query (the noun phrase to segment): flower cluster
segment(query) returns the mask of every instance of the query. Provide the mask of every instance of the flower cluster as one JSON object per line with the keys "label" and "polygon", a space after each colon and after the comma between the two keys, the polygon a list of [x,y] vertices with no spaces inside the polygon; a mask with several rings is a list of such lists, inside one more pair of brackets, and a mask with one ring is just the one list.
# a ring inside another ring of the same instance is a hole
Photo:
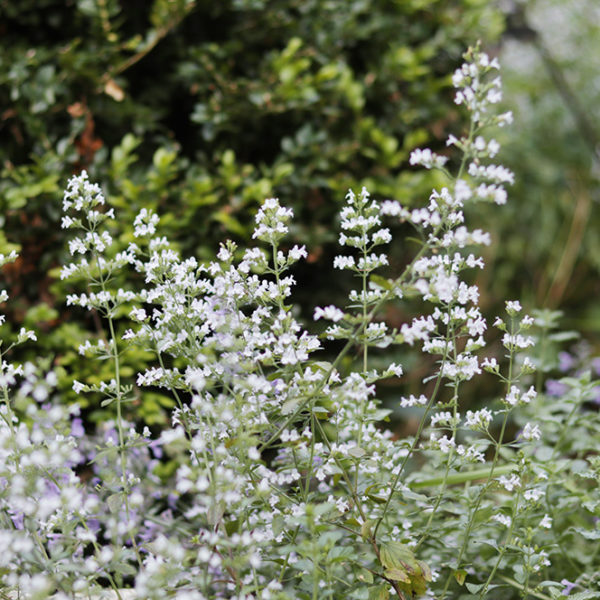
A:
{"label": "flower cluster", "polygon": [[[500,165],[487,163],[499,153],[499,142],[486,138],[488,127],[509,122],[509,114],[495,116],[493,109],[502,96],[497,62],[475,48],[453,78],[457,102],[472,112],[468,135],[447,138],[448,153],[457,149],[463,155],[456,175],[446,168],[452,161],[425,148],[413,151],[409,163],[442,170],[448,181],[420,206],[406,207],[396,200],[374,201],[366,189],[348,193],[341,213],[339,243],[343,250],[332,266],[350,272],[358,282],[343,306],[316,306],[311,327],[324,329],[320,337],[303,325],[292,303],[295,281],[290,269],[308,255],[304,246],[284,246],[294,212],[271,197],[256,212],[253,248],[241,249],[227,241],[208,263],[181,256],[166,238],[158,237],[160,216],[143,208],[132,225],[134,243],[122,248],[101,190],[84,172],[72,178],[65,193],[63,226],[76,232],[68,247],[77,262],[64,266],[60,277],[87,282],[87,289],[68,295],[67,304],[98,312],[107,334],[80,344],[79,353],[110,365],[111,376],[72,383],[76,394],[92,394],[113,416],[93,429],[76,404],[67,408],[55,399],[56,373],[31,365],[11,365],[1,353],[0,464],[0,588],[31,598],[90,596],[112,589],[119,599],[128,586],[137,598],[186,600],[328,598],[448,598],[469,576],[469,590],[483,598],[497,581],[510,582],[525,597],[552,578],[547,569],[562,540],[550,538],[561,516],[551,510],[549,479],[561,465],[546,445],[548,435],[558,447],[566,444],[553,413],[543,423],[535,419],[539,388],[530,381],[535,362],[524,355],[535,348],[534,323],[517,301],[506,302],[507,317],[495,321],[508,362],[480,355],[487,328],[472,275],[485,267],[477,249],[490,243],[490,234],[467,225],[468,208],[481,200],[503,204],[514,175]],[[172,399],[171,426],[152,431],[137,424],[136,401],[158,388]],[[400,274],[390,273],[388,255],[382,251],[398,222],[413,226],[421,243]],[[493,405],[462,405],[466,383],[485,372],[496,376],[504,389]],[[562,405],[573,421],[595,385],[584,377],[564,383],[571,391]],[[592,450],[575,445],[567,450],[579,459],[571,468],[580,477],[600,482],[600,461],[593,463]],[[134,344],[153,354],[155,363],[126,380],[122,353]],[[390,407],[380,402],[381,382],[392,377],[406,387]],[[419,349],[420,372],[412,377],[392,358]],[[136,291],[118,287],[118,273],[130,267],[144,288]],[[406,420],[406,435],[380,426],[396,409]],[[404,320],[394,328],[386,324],[384,307],[401,303]],[[23,328],[14,343],[35,340],[35,333]],[[342,348],[332,360],[328,341]],[[593,540],[593,530],[577,527]],[[541,465],[536,453],[551,460]]]}

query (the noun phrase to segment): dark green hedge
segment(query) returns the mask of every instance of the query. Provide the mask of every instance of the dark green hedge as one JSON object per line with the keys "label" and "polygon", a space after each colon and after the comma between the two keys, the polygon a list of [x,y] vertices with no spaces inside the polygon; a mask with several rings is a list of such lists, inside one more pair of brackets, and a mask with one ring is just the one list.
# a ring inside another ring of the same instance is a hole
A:
{"label": "dark green hedge", "polygon": [[[92,318],[61,307],[68,288],[55,277],[65,259],[65,235],[59,228],[62,191],[70,175],[84,168],[102,185],[119,214],[120,244],[132,240],[127,224],[142,206],[154,208],[162,217],[161,232],[176,241],[183,252],[210,258],[219,241],[227,237],[248,241],[256,207],[265,197],[276,196],[296,211],[295,241],[308,244],[310,262],[322,261],[322,281],[300,277],[303,289],[298,298],[301,303],[315,302],[309,283],[327,283],[334,297],[342,284],[332,277],[329,258],[335,251],[335,215],[348,188],[366,185],[376,198],[396,198],[406,203],[427,197],[433,178],[408,168],[407,156],[417,145],[439,146],[447,133],[460,127],[462,118],[453,103],[449,77],[466,47],[477,39],[496,40],[504,21],[488,0],[88,0],[10,0],[1,4],[0,113],[0,212],[4,228],[0,252],[19,246],[22,258],[4,271],[13,300],[5,309],[17,329],[23,320],[45,334],[41,339],[43,351],[81,379],[95,376],[71,348],[95,328]],[[158,401],[149,400],[144,419],[161,419]],[[130,356],[130,364],[139,364],[149,357]]]}

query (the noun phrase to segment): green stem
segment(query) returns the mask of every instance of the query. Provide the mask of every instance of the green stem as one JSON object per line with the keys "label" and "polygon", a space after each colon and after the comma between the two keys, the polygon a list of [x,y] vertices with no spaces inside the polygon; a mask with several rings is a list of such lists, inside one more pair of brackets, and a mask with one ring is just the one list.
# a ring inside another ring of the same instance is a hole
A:
{"label": "green stem", "polygon": [[488,589],[501,563],[513,534],[518,510],[517,510],[521,495],[521,489],[519,486],[511,515],[511,522],[505,537],[506,540],[504,545],[500,548],[496,562],[484,585],[479,595],[480,600],[484,599]]}
{"label": "green stem", "polygon": [[[505,432],[509,414],[507,410],[504,418],[498,442],[497,441],[496,449],[490,470],[486,481],[478,495],[475,503],[471,511],[467,527],[464,534],[463,541],[456,563],[458,569],[460,566],[470,540],[470,534],[474,524],[476,514],[492,479],[497,472],[497,464],[499,457],[499,452]],[[445,597],[453,577],[451,572],[448,577],[440,599],[441,600]]]}
{"label": "green stem", "polygon": [[[113,319],[110,312],[110,307],[106,306],[106,318],[108,323],[110,335],[109,344],[112,348],[112,353],[114,368],[116,392],[117,431],[118,431],[122,490],[123,498],[128,524],[131,517],[131,512],[128,495],[129,487],[127,479],[126,454],[122,418],[122,392],[120,378],[120,365],[118,345]],[[102,292],[107,292],[107,284],[109,276],[104,276],[98,254],[94,252],[93,255],[98,269],[99,277],[99,282]],[[134,532],[130,531],[129,537],[137,559],[138,565],[142,567],[143,563],[135,537]]]}
{"label": "green stem", "polygon": [[510,473],[516,469],[516,465],[505,465],[494,467],[492,463],[489,468],[484,468],[450,475],[446,477],[442,476],[419,481],[409,482],[408,485],[412,490],[417,490],[426,488],[439,486],[445,482],[448,485],[459,485],[465,483],[470,483],[479,480],[486,479],[489,481],[493,469],[493,475],[499,476]]}
{"label": "green stem", "polygon": [[[499,575],[499,579],[503,580],[506,583],[517,589],[523,591],[525,586],[511,578],[507,577],[503,575]],[[534,590],[530,590],[528,594],[540,600],[551,600],[553,599],[549,596],[541,593]]]}
{"label": "green stem", "polygon": [[395,477],[393,482],[381,515],[377,521],[376,525],[373,532],[373,539],[375,540],[380,526],[384,519],[401,476],[405,467],[413,453],[419,441],[422,432],[424,428],[427,417],[433,405],[441,384],[443,370],[446,359],[445,354],[437,377],[435,386],[417,430],[410,448],[403,461],[398,472]]}

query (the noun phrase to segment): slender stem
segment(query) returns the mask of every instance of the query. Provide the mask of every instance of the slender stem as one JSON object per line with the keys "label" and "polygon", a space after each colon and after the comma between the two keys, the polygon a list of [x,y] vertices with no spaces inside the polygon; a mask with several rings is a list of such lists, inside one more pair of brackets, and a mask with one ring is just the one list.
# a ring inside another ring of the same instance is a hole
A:
{"label": "slender stem", "polygon": [[322,438],[336,464],[342,473],[342,476],[348,487],[348,489],[363,522],[367,521],[367,518],[364,512],[359,498],[357,493],[354,489],[349,475],[343,464],[335,455],[331,453],[331,445],[318,419],[316,417],[315,422]]}
{"label": "slender stem", "polygon": [[443,370],[446,358],[445,355],[436,380],[435,386],[417,430],[410,448],[405,457],[394,479],[381,515],[378,519],[373,532],[373,539],[376,539],[377,533],[380,526],[384,519],[401,476],[405,467],[417,446],[429,412],[433,406],[441,384]]}
{"label": "slender stem", "polygon": [[[482,487],[472,508],[464,535],[462,545],[456,563],[459,569],[470,540],[470,534],[474,524],[476,514],[492,479],[495,473],[500,454],[500,449],[503,442],[509,415],[509,410],[506,408],[499,437],[496,443],[495,451],[490,471],[486,481]],[[507,393],[510,391],[513,381],[514,350],[510,350],[509,371],[507,381]],[[447,592],[453,576],[450,572],[439,600],[443,600]]]}
{"label": "slender stem", "polygon": [[[442,476],[419,481],[409,482],[408,485],[410,489],[417,490],[431,487],[435,487],[444,483],[447,485],[459,485],[489,478],[491,470],[491,464],[489,468],[485,468],[453,474],[446,477]],[[515,464],[496,466],[493,474],[497,476],[509,474],[516,469]]]}
{"label": "slender stem", "polygon": [[[193,437],[187,416],[184,410],[184,405],[175,386],[171,386],[169,390],[173,393],[181,413],[184,429],[190,443],[190,449],[197,463],[200,464],[198,453],[192,444]],[[212,483],[213,477],[212,467],[213,463],[208,460],[208,455],[205,448],[203,448],[203,456],[206,464],[210,464],[211,468],[208,472],[209,481]],[[156,347],[155,349],[161,369],[165,372],[165,365],[162,357],[162,353]]]}
{"label": "slender stem", "polygon": [[[114,367],[115,371],[116,395],[117,426],[119,441],[119,450],[124,503],[129,526],[129,521],[131,517],[131,511],[128,494],[129,488],[129,484],[127,480],[126,449],[125,445],[122,418],[122,393],[120,381],[120,366],[119,355],[116,336],[112,316],[107,316],[113,350]],[[139,566],[142,567],[143,563],[134,532],[130,531],[129,535]]]}
{"label": "slender stem", "polygon": [[[516,589],[523,591],[525,587],[520,583],[513,579],[503,575],[499,575],[499,578]],[[534,590],[530,590],[528,594],[540,600],[553,600],[550,596],[541,593]]]}
{"label": "slender stem", "polygon": [[482,589],[479,596],[481,600],[484,599],[490,584],[494,578],[495,574],[499,567],[512,537],[514,531],[519,502],[521,497],[521,488],[517,487],[517,495],[514,503],[512,509],[511,522],[505,537],[505,544],[500,548],[497,560]]}
{"label": "slender stem", "polygon": [[195,1],[184,8],[182,14],[175,16],[164,25],[156,29],[152,38],[143,48],[119,64],[104,75],[105,80],[120,74],[130,68],[150,53],[163,38],[180,23],[195,6]]}
{"label": "slender stem", "polygon": [[[128,522],[128,526],[130,525],[131,513],[128,494],[129,490],[129,484],[127,479],[126,450],[124,438],[122,412],[122,392],[120,376],[120,363],[117,337],[114,326],[113,318],[110,311],[110,307],[106,306],[106,320],[107,320],[110,334],[109,345],[112,351],[116,389],[115,394],[117,418],[117,429],[119,441],[119,451],[121,474],[121,479],[123,499]],[[110,275],[104,275],[99,255],[95,251],[93,254],[99,275],[99,280],[98,284],[103,292],[107,292],[107,285]],[[142,567],[143,563],[134,532],[128,527],[129,531],[129,537],[137,559],[138,565]]]}
{"label": "slender stem", "polygon": [[[417,544],[415,550],[426,540],[433,523],[434,518],[441,503],[445,491],[454,454],[454,446],[451,446],[446,461],[446,465],[442,482],[434,505],[431,511],[423,534]],[[452,435],[453,441],[456,437],[457,426],[458,396],[458,380],[454,381],[454,389],[452,398],[453,410]],[[447,328],[446,337],[446,346],[450,338],[453,340],[453,357],[456,362],[457,356],[457,347],[454,326]],[[452,306],[449,306],[447,312],[450,312]],[[440,371],[443,372],[443,364]]]}

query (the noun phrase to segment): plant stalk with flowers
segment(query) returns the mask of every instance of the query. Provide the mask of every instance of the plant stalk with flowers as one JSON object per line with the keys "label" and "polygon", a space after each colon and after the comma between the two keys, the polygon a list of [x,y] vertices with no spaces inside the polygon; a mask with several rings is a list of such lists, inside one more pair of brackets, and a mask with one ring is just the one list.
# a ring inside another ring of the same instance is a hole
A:
{"label": "plant stalk with flowers", "polygon": [[[529,381],[535,365],[525,354],[534,341],[527,331],[534,323],[517,301],[506,302],[507,318],[496,320],[507,360],[480,357],[487,325],[478,307],[479,292],[467,271],[485,267],[474,248],[491,243],[489,233],[466,227],[466,208],[481,201],[504,205],[513,175],[502,166],[488,163],[499,152],[499,143],[486,137],[489,128],[510,123],[510,113],[498,115],[492,110],[502,97],[498,65],[477,47],[467,51],[465,64],[453,75],[457,104],[465,105],[471,116],[467,135],[448,138],[448,146],[462,153],[453,177],[449,159],[427,149],[414,151],[409,162],[446,173],[448,185],[432,192],[424,207],[410,209],[395,201],[375,202],[366,189],[348,193],[341,215],[340,244],[345,252],[335,258],[333,268],[351,271],[358,281],[345,306],[316,307],[313,320],[329,322],[319,337],[303,327],[291,302],[294,264],[308,255],[305,248],[284,243],[294,213],[273,198],[266,200],[256,215],[254,238],[261,245],[244,250],[227,241],[208,264],[180,257],[167,239],[156,236],[159,217],[144,208],[133,223],[135,242],[119,252],[107,228],[114,213],[104,209],[103,191],[83,173],[71,179],[65,196],[63,226],[84,232],[70,243],[70,252],[83,258],[63,268],[62,277],[87,281],[87,292],[68,296],[67,303],[97,312],[107,324],[108,337],[83,343],[80,352],[112,363],[113,378],[98,384],[74,382],[74,391],[99,395],[103,404],[114,409],[114,420],[85,433],[75,407],[68,411],[51,397],[56,376],[32,366],[14,367],[3,361],[0,454],[0,486],[0,537],[15,551],[0,557],[0,583],[4,589],[33,598],[112,595],[124,599],[128,587],[138,599],[302,599],[473,598],[554,598],[558,585],[547,567],[562,545],[549,537],[554,519],[548,508],[549,475],[535,456],[543,432],[530,420],[515,434],[513,425],[539,400]],[[399,406],[421,415],[413,434],[399,439],[379,424],[392,412],[376,398],[378,381],[405,376],[395,362],[376,369],[385,355],[408,345],[433,358],[420,394],[399,397]],[[172,426],[154,436],[147,428],[139,433],[130,399],[134,388],[123,381],[122,356],[131,343],[153,352],[157,363],[135,377],[137,389],[161,387],[173,396]],[[391,242],[394,222],[409,223],[419,235],[420,247],[399,275],[385,274],[389,260],[382,247]],[[464,384],[485,372],[497,377],[505,389],[495,404],[464,412]],[[382,317],[385,305],[418,301],[421,313],[397,329],[390,328]],[[131,267],[145,283],[140,291],[114,289],[120,271]],[[317,353],[339,339],[344,345],[332,361]],[[118,327],[127,313],[132,324],[121,336]],[[35,335],[23,330],[19,343]],[[159,468],[167,459],[173,470]]]}

